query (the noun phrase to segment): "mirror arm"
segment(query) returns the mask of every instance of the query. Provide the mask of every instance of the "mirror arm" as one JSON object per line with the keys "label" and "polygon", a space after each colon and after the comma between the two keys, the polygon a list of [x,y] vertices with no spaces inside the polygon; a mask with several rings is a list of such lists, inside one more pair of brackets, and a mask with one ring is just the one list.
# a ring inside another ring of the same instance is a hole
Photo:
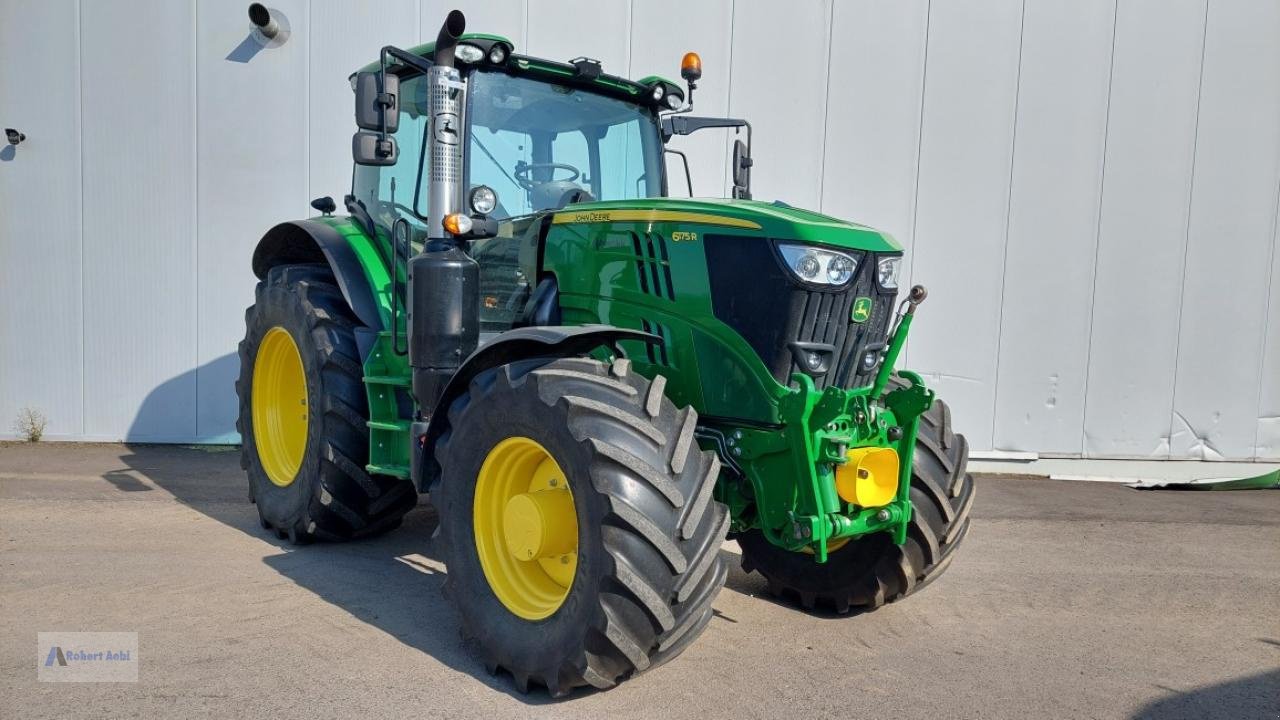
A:
{"label": "mirror arm", "polygon": [[706,128],[737,128],[746,127],[750,137],[750,125],[746,120],[733,118],[724,118],[678,115],[665,115],[662,119],[662,127],[665,135],[687,135]]}
{"label": "mirror arm", "polygon": [[380,58],[382,72],[386,72],[388,63],[387,62],[388,56],[394,57],[402,63],[408,65],[425,73],[433,66],[433,63],[420,57],[410,53],[397,47],[388,45],[383,47],[381,51]]}
{"label": "mirror arm", "polygon": [[386,127],[386,110],[396,104],[395,99],[391,94],[386,92],[386,76],[388,71],[389,57],[393,57],[403,64],[411,66],[425,73],[431,68],[432,64],[419,57],[394,46],[383,46],[380,52],[380,68],[377,101],[383,108],[381,115],[378,146],[377,151],[381,154],[390,155],[391,148]]}

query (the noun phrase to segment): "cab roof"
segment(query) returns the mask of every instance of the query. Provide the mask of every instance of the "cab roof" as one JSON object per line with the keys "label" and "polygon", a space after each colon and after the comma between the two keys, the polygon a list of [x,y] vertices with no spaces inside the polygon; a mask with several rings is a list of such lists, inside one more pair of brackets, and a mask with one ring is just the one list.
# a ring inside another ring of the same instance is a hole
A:
{"label": "cab roof", "polygon": [[[514,42],[500,35],[480,33],[464,33],[457,42],[477,45],[485,54],[485,59],[473,64],[457,60],[459,67],[488,67],[500,69],[513,74],[539,78],[558,83],[574,86],[645,105],[660,106],[652,97],[654,84],[663,84],[666,94],[675,94],[683,99],[685,95],[682,87],[669,79],[654,75],[635,81],[605,73],[598,62],[581,57],[567,63],[522,55],[514,53]],[[429,42],[407,49],[408,53],[421,57],[428,62],[433,62],[436,42]],[[487,60],[488,51],[499,43],[507,48],[506,60],[497,66]],[[388,70],[398,73],[413,74],[417,71],[391,58]],[[374,61],[360,68],[357,72],[374,72],[380,70],[380,61]]]}

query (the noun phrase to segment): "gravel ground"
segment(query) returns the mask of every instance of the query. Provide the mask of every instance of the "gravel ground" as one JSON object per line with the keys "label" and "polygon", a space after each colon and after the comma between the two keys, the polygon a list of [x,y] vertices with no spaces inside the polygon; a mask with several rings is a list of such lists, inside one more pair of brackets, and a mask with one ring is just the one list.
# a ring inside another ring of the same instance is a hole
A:
{"label": "gravel ground", "polygon": [[[579,692],[560,702],[539,692],[519,696],[506,676],[490,678],[459,635],[454,613],[439,593],[445,571],[429,540],[437,518],[425,503],[388,537],[345,545],[292,548],[261,531],[233,450],[165,446],[0,444],[0,718],[71,717],[662,717],[897,717],[1278,718],[1280,709],[1280,491],[1210,492],[1139,492],[1115,485],[980,477],[972,531],[947,574],[919,595],[873,613],[843,617],[811,616],[766,599],[760,577],[735,570],[715,604],[718,613],[701,639],[675,661],[606,692]],[[135,684],[37,683],[36,632],[55,630],[137,631],[140,638],[140,681]],[[737,565],[730,543],[723,552]]]}

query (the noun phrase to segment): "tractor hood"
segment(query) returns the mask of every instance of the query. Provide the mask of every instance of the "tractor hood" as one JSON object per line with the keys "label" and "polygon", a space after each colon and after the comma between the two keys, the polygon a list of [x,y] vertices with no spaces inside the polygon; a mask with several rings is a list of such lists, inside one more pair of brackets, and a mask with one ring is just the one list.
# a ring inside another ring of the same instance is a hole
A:
{"label": "tractor hood", "polygon": [[871,228],[781,203],[749,200],[654,198],[635,200],[596,202],[575,204],[555,213],[554,223],[561,224],[650,221],[722,227],[727,231],[876,252],[899,252],[903,248],[888,234]]}

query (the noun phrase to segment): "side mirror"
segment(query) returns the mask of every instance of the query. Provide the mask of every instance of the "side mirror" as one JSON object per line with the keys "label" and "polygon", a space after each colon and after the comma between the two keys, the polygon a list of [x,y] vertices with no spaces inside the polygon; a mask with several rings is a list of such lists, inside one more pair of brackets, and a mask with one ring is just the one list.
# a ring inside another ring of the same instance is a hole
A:
{"label": "side mirror", "polygon": [[733,197],[737,199],[751,199],[750,188],[750,169],[753,163],[746,145],[739,139],[734,142],[732,160]]}
{"label": "side mirror", "polygon": [[[380,72],[362,72],[357,74],[354,82],[355,100],[355,117],[357,126],[362,130],[394,132],[398,129],[399,113],[399,77],[392,74],[385,75],[385,87],[380,87]],[[382,124],[385,118],[385,128]]]}
{"label": "side mirror", "polygon": [[355,101],[355,120],[360,129],[352,138],[352,153],[354,162],[359,165],[374,166],[394,165],[398,158],[398,149],[395,139],[387,135],[398,130],[399,112],[399,81],[398,76],[376,72],[361,72],[356,75],[354,83]]}
{"label": "side mirror", "polygon": [[360,130],[353,135],[352,142],[352,153],[354,162],[358,165],[369,166],[387,166],[394,165],[398,158],[398,148],[395,138],[390,136],[383,138],[381,133],[367,130]]}

